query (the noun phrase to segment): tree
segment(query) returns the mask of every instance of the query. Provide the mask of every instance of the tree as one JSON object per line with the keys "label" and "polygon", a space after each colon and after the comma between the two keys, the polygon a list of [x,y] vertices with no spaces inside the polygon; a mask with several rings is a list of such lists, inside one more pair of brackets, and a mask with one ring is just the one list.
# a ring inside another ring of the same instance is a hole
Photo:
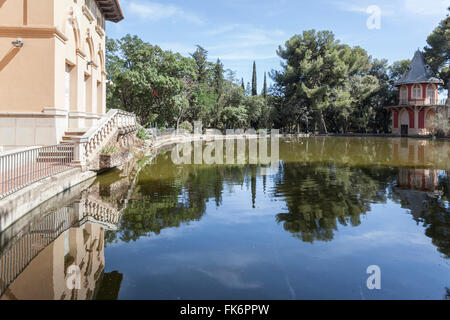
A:
{"label": "tree", "polygon": [[[448,14],[427,38],[427,46],[424,47],[425,57],[429,65],[439,78],[443,79],[445,87],[448,89],[448,97],[450,100],[450,18]],[[450,11],[450,6],[448,10]]]}
{"label": "tree", "polygon": [[241,86],[244,93],[245,93],[245,87],[244,80],[242,77],[241,82]]}
{"label": "tree", "polygon": [[256,67],[256,63],[254,60],[253,64],[253,68],[252,83],[251,95],[254,96],[258,95],[257,94],[257,76]]}
{"label": "tree", "polygon": [[359,116],[362,118],[367,118],[367,127],[374,133],[382,132],[387,133],[390,131],[391,120],[390,122],[390,112],[384,108],[385,106],[396,105],[398,96],[396,88],[391,80],[389,71],[390,69],[387,60],[383,59],[382,60],[374,59],[371,61],[372,67],[368,74],[374,76],[378,81],[378,88],[361,103],[368,107],[360,111],[361,113],[365,112],[367,114]]}
{"label": "tree", "polygon": [[245,105],[247,112],[248,117],[249,125],[252,128],[257,128],[259,127],[259,123],[261,116],[262,111],[264,108],[265,101],[263,97],[259,96],[251,96],[245,101]]}
{"label": "tree", "polygon": [[209,52],[199,45],[197,45],[197,49],[194,53],[190,54],[193,59],[194,59],[197,66],[198,81],[201,83],[206,83],[208,80],[208,76],[209,72],[208,68],[209,64],[207,60],[208,53]]}
{"label": "tree", "polygon": [[389,67],[390,78],[393,84],[399,80],[406,71],[408,68],[411,62],[411,60],[407,59],[404,60],[396,61]]}
{"label": "tree", "polygon": [[264,82],[262,95],[264,96],[265,99],[267,96],[268,91],[267,84],[267,76],[265,71],[264,76]]}
{"label": "tree", "polygon": [[215,93],[217,94],[219,99],[221,97],[223,93],[224,79],[223,73],[224,73],[223,65],[220,60],[221,59],[217,59],[217,61],[215,65],[214,66],[214,70],[213,81]]}
{"label": "tree", "polygon": [[252,91],[251,87],[250,82],[249,83],[248,81],[245,89],[245,93],[246,97],[248,97],[252,95]]}
{"label": "tree", "polygon": [[185,114],[189,105],[193,85],[197,77],[194,60],[183,57],[179,54],[175,54],[169,51],[163,51],[160,47],[151,45],[134,36],[127,35],[119,40],[107,40],[108,55],[106,63],[109,81],[107,99],[109,108],[118,108],[136,113],[144,124],[156,122],[159,126],[175,126]]}
{"label": "tree", "polygon": [[344,131],[347,126],[348,119],[357,101],[356,91],[352,92],[351,87],[356,83],[367,84],[367,79],[356,80],[357,77],[364,77],[370,67],[369,57],[365,51],[359,47],[351,48],[346,45],[341,45],[335,38],[333,33],[329,31],[321,31],[309,30],[300,35],[296,35],[286,42],[285,47],[280,46],[277,53],[284,61],[282,65],[283,70],[273,72],[272,77],[283,90],[287,104],[293,108],[297,122],[310,110],[315,114],[320,133],[328,133],[325,114],[329,109],[340,116]]}

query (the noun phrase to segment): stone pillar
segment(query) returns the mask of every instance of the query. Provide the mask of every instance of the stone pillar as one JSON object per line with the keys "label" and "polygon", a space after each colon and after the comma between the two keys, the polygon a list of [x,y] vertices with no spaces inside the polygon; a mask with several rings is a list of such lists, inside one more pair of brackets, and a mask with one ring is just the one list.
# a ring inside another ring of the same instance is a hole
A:
{"label": "stone pillar", "polygon": [[414,122],[415,134],[419,134],[419,107],[416,107],[415,105],[414,110]]}
{"label": "stone pillar", "polygon": [[86,160],[86,156],[85,152],[86,142],[81,140],[81,136],[80,138],[73,138],[74,142],[74,156],[73,163],[78,166],[79,166],[84,170],[87,164]]}

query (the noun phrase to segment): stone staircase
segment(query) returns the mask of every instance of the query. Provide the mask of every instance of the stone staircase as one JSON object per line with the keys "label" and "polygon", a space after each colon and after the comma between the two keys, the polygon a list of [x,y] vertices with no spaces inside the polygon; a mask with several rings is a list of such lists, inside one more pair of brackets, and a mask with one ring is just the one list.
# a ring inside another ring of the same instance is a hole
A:
{"label": "stone staircase", "polygon": [[55,165],[70,165],[74,158],[74,150],[73,145],[67,144],[60,144],[58,145],[42,149],[42,151],[39,151],[36,158],[36,162],[39,164],[43,164],[45,163]]}
{"label": "stone staircase", "polygon": [[61,140],[61,143],[50,150],[44,150],[38,153],[36,160],[39,163],[71,163],[73,160],[73,149],[67,144],[72,144],[76,142],[76,139],[82,137],[89,129],[74,129],[68,128]]}
{"label": "stone staircase", "polygon": [[61,143],[74,143],[76,139],[81,137],[84,136],[89,129],[85,128],[73,129],[75,128],[69,128],[64,134],[62,138]]}

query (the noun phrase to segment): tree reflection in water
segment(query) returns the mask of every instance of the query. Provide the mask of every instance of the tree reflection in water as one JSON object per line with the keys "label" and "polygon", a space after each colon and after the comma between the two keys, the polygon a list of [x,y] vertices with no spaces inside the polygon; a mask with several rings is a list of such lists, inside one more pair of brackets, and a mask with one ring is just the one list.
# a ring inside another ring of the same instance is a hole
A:
{"label": "tree reflection in water", "polygon": [[[304,242],[331,241],[339,226],[357,226],[361,224],[361,216],[369,212],[372,204],[385,203],[389,200],[400,204],[409,209],[415,220],[422,223],[426,229],[426,235],[432,239],[438,250],[448,256],[450,246],[449,239],[450,228],[448,200],[448,173],[442,170],[437,180],[437,170],[400,168],[381,166],[349,167],[331,163],[312,164],[290,161],[282,161],[278,174],[269,177],[273,186],[267,196],[273,199],[282,199],[286,205],[287,212],[278,213],[274,219],[287,231]],[[114,231],[106,231],[106,243],[121,241],[128,242],[153,234],[158,235],[163,229],[177,227],[201,219],[206,210],[207,203],[213,200],[217,207],[222,206],[222,195],[224,191],[231,191],[233,185],[248,184],[254,208],[256,197],[256,184],[261,180],[267,185],[267,176],[260,176],[257,165],[237,166],[176,166],[169,160],[170,154],[164,154],[157,157],[156,165],[146,167],[141,173],[134,191],[122,218],[120,228]],[[409,186],[402,180],[414,177],[419,180],[433,183],[435,175],[437,181],[432,191],[439,190],[440,197],[430,196],[430,192],[425,190],[413,190],[415,181]],[[405,199],[405,191],[419,193],[413,195],[412,199],[421,199],[412,210]]]}
{"label": "tree reflection in water", "polygon": [[[176,228],[201,220],[211,204],[226,211],[229,205],[229,196],[246,186],[247,191],[243,192],[249,205],[248,210],[259,210],[259,204],[265,201],[281,201],[285,206],[284,212],[274,211],[272,221],[281,225],[285,231],[301,241],[310,243],[332,241],[339,228],[345,226],[357,227],[375,204],[392,202],[408,210],[414,220],[423,227],[427,236],[447,260],[450,256],[450,187],[448,153],[448,144],[409,139],[315,139],[285,141],[280,146],[280,166],[277,172],[266,175],[262,165],[175,165],[170,159],[170,153],[159,154],[153,165],[144,167],[135,181],[136,170],[133,163],[122,172],[117,170],[104,175],[93,184],[67,195],[64,202],[57,200],[38,209],[39,215],[11,228],[0,235],[1,260],[0,273],[7,271],[12,275],[0,285],[2,291],[9,290],[3,299],[39,296],[58,299],[117,298],[122,280],[121,270],[105,273],[104,247],[114,242],[132,242],[144,237],[159,235],[166,228]],[[76,294],[64,288],[67,267],[73,263],[80,264],[87,280],[83,291]],[[16,269],[11,269],[9,251],[26,240],[37,250]],[[51,289],[36,285],[29,291],[31,275],[42,274],[40,267],[52,264],[47,276],[55,281]],[[55,229],[48,238],[48,228],[39,229],[51,215],[56,216]],[[42,232],[49,240],[29,240]],[[444,296],[449,299],[449,288]],[[64,218],[67,213],[73,220]],[[264,194],[257,193],[262,189]]]}
{"label": "tree reflection in water", "polygon": [[344,226],[348,225],[357,226],[361,223],[361,215],[367,213],[372,203],[386,203],[386,189],[394,182],[395,169],[369,169],[314,165],[304,165],[300,163],[285,163],[276,177],[276,184],[274,197],[283,197],[289,212],[277,214],[277,222],[282,223],[285,230],[290,232],[296,237],[306,242],[321,241],[331,241],[339,224]]}
{"label": "tree reflection in water", "polygon": [[218,208],[222,203],[222,194],[224,189],[234,184],[243,184],[250,168],[243,166],[209,166],[205,167],[192,165],[183,167],[174,165],[169,159],[169,154],[159,155],[157,160],[158,166],[148,166],[141,171],[137,184],[122,218],[119,231],[107,231],[106,236],[106,242],[115,242],[119,240],[124,242],[135,241],[142,237],[151,234],[159,235],[162,229],[175,227],[195,221],[200,221],[206,210],[206,204],[212,200]]}
{"label": "tree reflection in water", "polygon": [[446,258],[450,258],[450,212],[449,201],[450,197],[449,188],[449,172],[425,169],[421,169],[399,168],[399,180],[398,187],[393,189],[393,197],[397,202],[401,203],[402,207],[409,209],[413,218],[418,224],[422,224],[425,229],[425,235],[432,239],[432,243],[436,246],[439,252],[443,254]]}

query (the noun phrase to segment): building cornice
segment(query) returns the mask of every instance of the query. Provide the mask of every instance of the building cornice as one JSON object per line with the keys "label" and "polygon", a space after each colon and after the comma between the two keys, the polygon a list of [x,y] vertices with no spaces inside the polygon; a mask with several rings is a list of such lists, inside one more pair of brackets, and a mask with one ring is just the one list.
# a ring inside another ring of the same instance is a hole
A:
{"label": "building cornice", "polygon": [[56,37],[64,42],[69,39],[57,28],[53,26],[22,26],[2,25],[0,28],[0,36],[13,36],[11,37],[19,36],[25,38],[47,38]]}
{"label": "building cornice", "polygon": [[124,16],[119,3],[119,0],[95,0],[105,17],[105,19],[114,22],[118,22],[125,18],[124,17]]}

